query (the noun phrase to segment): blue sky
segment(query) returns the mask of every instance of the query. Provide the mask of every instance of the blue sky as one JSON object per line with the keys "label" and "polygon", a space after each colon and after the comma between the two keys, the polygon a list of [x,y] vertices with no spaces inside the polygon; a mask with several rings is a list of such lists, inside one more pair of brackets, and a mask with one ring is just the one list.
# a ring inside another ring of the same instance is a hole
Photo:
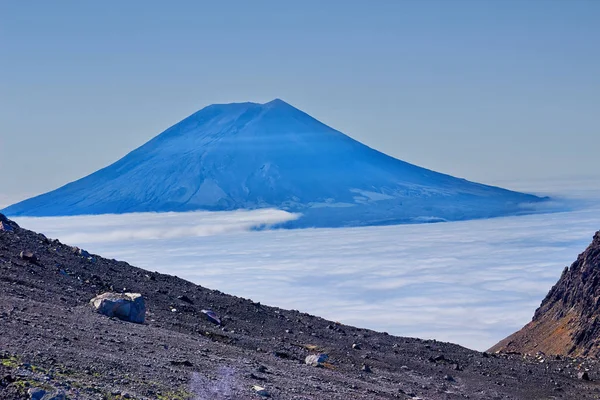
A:
{"label": "blue sky", "polygon": [[1,196],[12,199],[47,191],[106,166],[184,117],[211,103],[283,99],[342,132],[391,155],[425,167],[482,182],[600,175],[597,165],[600,132],[598,118],[600,107],[600,1],[474,1],[294,1],[210,1],[0,2],[0,170],[2,174]]}

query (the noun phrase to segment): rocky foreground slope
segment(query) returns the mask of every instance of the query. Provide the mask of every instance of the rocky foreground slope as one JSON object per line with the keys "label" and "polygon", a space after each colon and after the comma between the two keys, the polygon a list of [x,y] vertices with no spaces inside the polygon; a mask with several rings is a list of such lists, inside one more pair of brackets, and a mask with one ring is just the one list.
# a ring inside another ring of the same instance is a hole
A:
{"label": "rocky foreground slope", "polygon": [[558,282],[549,292],[536,311],[532,321],[520,330],[494,346],[490,351],[514,351],[524,353],[534,353],[540,351],[549,354],[553,354],[573,356],[589,356],[596,357],[600,356],[600,232],[597,232],[588,248],[578,256],[577,260],[569,267],[565,268]]}
{"label": "rocky foreground slope", "polygon": [[[296,311],[279,309],[202,287],[172,276],[142,270],[123,262],[92,255],[24,229],[0,216],[0,398],[9,400],[27,398],[70,399],[299,399],[575,399],[596,398],[600,392],[600,368],[595,361],[557,357],[481,353],[448,343],[399,337],[344,325]],[[107,317],[94,311],[88,300],[106,291],[142,293],[146,301],[145,323],[138,324]],[[330,357],[318,367],[305,364],[306,356],[326,354]],[[222,321],[221,326],[205,316],[202,309],[212,309]]]}

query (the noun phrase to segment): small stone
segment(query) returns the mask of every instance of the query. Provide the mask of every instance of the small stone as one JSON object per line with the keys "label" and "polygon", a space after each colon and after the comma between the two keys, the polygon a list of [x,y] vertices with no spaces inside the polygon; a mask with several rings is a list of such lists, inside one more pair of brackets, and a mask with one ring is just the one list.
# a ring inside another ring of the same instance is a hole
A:
{"label": "small stone", "polygon": [[258,367],[257,367],[256,371],[260,373],[264,373],[268,370],[267,369],[265,366],[261,365]]}
{"label": "small stone", "polygon": [[171,360],[170,363],[171,365],[178,366],[182,366],[193,367],[193,364],[188,360]]}
{"label": "small stone", "polygon": [[218,325],[221,325],[221,320],[217,314],[214,311],[210,310],[201,310],[202,313],[205,314],[207,319],[211,322]]}
{"label": "small stone", "polygon": [[29,388],[27,392],[30,397],[31,400],[41,400],[44,396],[46,393],[46,391],[42,389],[38,388]]}
{"label": "small stone", "polygon": [[352,346],[353,349],[357,350],[361,350],[361,346],[359,344],[355,343]]}
{"label": "small stone", "polygon": [[588,381],[590,380],[589,375],[587,372],[583,371],[578,373],[577,375],[578,379]]}
{"label": "small stone", "polygon": [[250,373],[249,378],[256,380],[262,381],[266,381],[266,378],[258,376],[253,373]]}
{"label": "small stone", "polygon": [[256,385],[254,385],[253,388],[258,395],[262,397],[266,397],[266,398],[270,397],[270,395],[268,391],[263,387]]}
{"label": "small stone", "polygon": [[188,296],[184,295],[179,295],[181,296],[176,297],[180,300],[189,304],[193,304],[193,302]]}
{"label": "small stone", "polygon": [[434,357],[430,357],[429,360],[431,362],[436,362],[445,361],[445,357],[442,355],[438,355]]}
{"label": "small stone", "polygon": [[308,365],[317,367],[322,365],[328,358],[329,356],[326,354],[318,354],[314,355],[310,355],[305,358],[305,364]]}
{"label": "small stone", "polygon": [[87,251],[83,249],[79,249],[78,252],[79,255],[85,258],[91,257],[90,256],[90,255]]}
{"label": "small stone", "polygon": [[65,394],[61,391],[56,392],[58,393],[52,394],[47,394],[41,399],[46,400],[65,400],[66,398]]}
{"label": "small stone", "polygon": [[367,373],[371,373],[372,371],[372,370],[369,365],[365,364],[363,364],[361,370],[362,371]]}
{"label": "small stone", "polygon": [[28,250],[25,250],[20,253],[20,258],[24,260],[29,261],[34,263],[37,262],[37,257],[33,252]]}
{"label": "small stone", "polygon": [[273,354],[276,357],[284,359],[290,359],[291,357],[288,353],[281,351],[274,351]]}

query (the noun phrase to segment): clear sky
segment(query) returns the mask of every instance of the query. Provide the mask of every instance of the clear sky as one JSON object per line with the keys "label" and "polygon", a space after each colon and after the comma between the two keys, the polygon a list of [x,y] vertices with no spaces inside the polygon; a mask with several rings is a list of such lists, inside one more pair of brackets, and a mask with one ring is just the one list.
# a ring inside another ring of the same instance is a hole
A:
{"label": "clear sky", "polygon": [[265,102],[279,97],[327,124],[376,149],[415,164],[480,182],[600,175],[600,1],[571,0],[313,1],[100,1],[0,1],[0,203],[47,191],[106,166],[178,121],[208,104],[245,101]]}

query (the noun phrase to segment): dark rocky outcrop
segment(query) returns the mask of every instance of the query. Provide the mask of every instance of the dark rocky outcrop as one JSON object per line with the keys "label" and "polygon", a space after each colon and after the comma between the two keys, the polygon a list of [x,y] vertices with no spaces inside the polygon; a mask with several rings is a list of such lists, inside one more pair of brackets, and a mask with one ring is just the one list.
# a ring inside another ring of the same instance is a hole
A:
{"label": "dark rocky outcrop", "polygon": [[596,232],[592,242],[570,267],[564,269],[559,281],[553,286],[535,313],[532,321],[519,331],[501,341],[490,350],[495,351],[530,353],[542,352],[548,354],[575,356],[585,356],[600,357],[600,232]]}
{"label": "dark rocky outcrop", "polygon": [[18,224],[17,223],[13,221],[8,219],[4,214],[0,213],[0,231],[12,231],[17,228],[19,228]]}

